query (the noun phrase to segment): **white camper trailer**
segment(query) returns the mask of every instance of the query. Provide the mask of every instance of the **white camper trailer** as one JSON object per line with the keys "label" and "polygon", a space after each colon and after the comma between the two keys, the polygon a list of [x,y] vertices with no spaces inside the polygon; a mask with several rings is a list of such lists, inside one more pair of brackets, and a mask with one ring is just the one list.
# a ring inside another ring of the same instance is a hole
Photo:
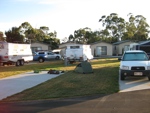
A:
{"label": "white camper trailer", "polygon": [[88,60],[93,59],[93,56],[91,50],[90,45],[67,45],[67,46],[64,52],[65,55],[65,56],[70,63],[77,61],[84,61]]}
{"label": "white camper trailer", "polygon": [[33,61],[33,57],[32,52],[30,46],[30,44],[22,44],[14,43],[0,42],[0,61],[1,65],[10,64],[16,64],[16,66],[20,66],[24,65],[25,62]]}

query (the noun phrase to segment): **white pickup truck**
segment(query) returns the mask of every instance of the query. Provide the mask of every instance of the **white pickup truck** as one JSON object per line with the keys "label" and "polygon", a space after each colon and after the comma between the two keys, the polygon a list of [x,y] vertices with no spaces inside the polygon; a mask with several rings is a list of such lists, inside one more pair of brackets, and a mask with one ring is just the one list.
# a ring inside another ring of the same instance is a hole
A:
{"label": "white pickup truck", "polygon": [[10,64],[16,64],[16,66],[23,66],[25,62],[33,61],[33,57],[32,52],[30,46],[30,44],[22,44],[14,43],[0,42],[0,63],[1,65]]}
{"label": "white pickup truck", "polygon": [[63,57],[67,58],[67,60],[71,63],[75,62],[76,61],[84,61],[88,60],[93,59],[93,56],[91,50],[90,45],[67,45],[65,50],[62,50],[64,55],[66,55]]}
{"label": "white pickup truck", "polygon": [[120,63],[119,72],[120,80],[125,80],[126,77],[133,76],[141,77],[142,76],[147,76],[150,81],[150,61],[149,56],[146,54],[147,53],[141,50],[132,50],[130,51],[125,51],[122,57],[122,58],[117,59],[122,61]]}

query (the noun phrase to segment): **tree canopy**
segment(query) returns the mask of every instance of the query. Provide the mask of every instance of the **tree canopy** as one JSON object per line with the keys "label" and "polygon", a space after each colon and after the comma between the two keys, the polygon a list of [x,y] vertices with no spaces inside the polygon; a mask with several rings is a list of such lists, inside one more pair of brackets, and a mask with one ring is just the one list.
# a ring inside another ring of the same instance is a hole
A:
{"label": "tree canopy", "polygon": [[149,31],[149,26],[147,22],[145,17],[141,15],[136,15],[135,17],[132,13],[128,14],[128,21],[127,21],[123,18],[118,16],[118,14],[114,13],[109,14],[111,15],[103,15],[99,20],[100,25],[101,23],[102,28],[98,31],[91,31],[91,29],[86,27],[87,28],[81,28],[77,30],[74,31],[74,36],[73,34],[69,35],[68,40],[69,41],[74,41],[80,43],[88,43],[86,44],[92,43],[98,41],[103,41],[111,43],[116,42],[121,40],[125,40],[142,41],[147,40],[150,38],[148,37]]}
{"label": "tree canopy", "polygon": [[33,28],[30,24],[31,23],[26,22],[22,23],[19,27],[11,27],[13,28],[7,31],[5,31],[6,39],[7,42],[16,43],[16,42],[19,43],[24,43],[39,42],[43,42],[49,44],[50,44],[52,49],[58,48],[59,43],[60,45],[60,41],[57,37],[57,33],[56,31],[52,32],[49,32],[49,27],[43,26],[41,26],[38,30],[37,28]]}
{"label": "tree canopy", "polygon": [[[82,28],[75,30],[74,29],[74,34],[70,34],[68,37],[64,37],[62,40],[63,42],[72,41],[78,43],[84,44],[88,44],[93,43],[99,41],[103,41],[111,43],[123,40],[143,41],[149,39],[149,26],[147,22],[145,17],[141,15],[137,15],[135,16],[131,13],[130,12],[127,16],[128,20],[126,20],[115,13],[112,13],[108,15],[102,15],[100,19],[98,21],[98,25],[100,22],[100,29],[98,30],[93,31],[88,27]],[[13,27],[7,31],[5,31],[6,39],[3,37],[3,33],[1,31],[0,34],[0,40],[5,40],[8,42],[16,42],[21,43],[34,42],[38,41],[39,42],[43,42],[52,45],[54,49],[57,48],[60,43],[60,39],[57,38],[57,33],[56,31],[52,32],[49,32],[49,27],[45,26],[41,26],[40,28],[33,28],[28,22],[24,22],[18,27]]]}

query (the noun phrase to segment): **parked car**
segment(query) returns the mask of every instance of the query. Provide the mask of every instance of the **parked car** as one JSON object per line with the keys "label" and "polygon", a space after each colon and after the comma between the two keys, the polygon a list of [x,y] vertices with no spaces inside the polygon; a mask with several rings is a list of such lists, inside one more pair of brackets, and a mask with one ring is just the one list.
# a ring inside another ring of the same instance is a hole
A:
{"label": "parked car", "polygon": [[147,53],[141,50],[132,50],[130,51],[125,51],[122,57],[123,58],[119,58],[117,59],[122,61],[120,63],[119,72],[120,80],[126,80],[124,79],[128,76],[139,76],[139,77],[143,76],[147,76],[150,81],[150,61],[149,56],[146,54]]}
{"label": "parked car", "polygon": [[41,63],[45,61],[46,60],[56,59],[57,60],[61,59],[61,56],[58,54],[56,54],[52,52],[42,51],[38,51],[40,52],[34,52],[33,55],[33,60],[35,61],[39,61]]}

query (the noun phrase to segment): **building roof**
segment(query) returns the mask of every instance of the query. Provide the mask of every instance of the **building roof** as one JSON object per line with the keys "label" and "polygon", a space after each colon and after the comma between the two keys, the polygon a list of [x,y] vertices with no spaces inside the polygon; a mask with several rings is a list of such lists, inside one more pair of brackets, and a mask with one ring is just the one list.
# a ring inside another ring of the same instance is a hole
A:
{"label": "building roof", "polygon": [[117,45],[128,42],[131,42],[131,40],[122,40],[124,41],[119,41],[112,44]]}
{"label": "building roof", "polygon": [[68,42],[63,42],[59,45],[68,44],[66,43],[71,43],[76,44],[76,42],[70,41],[66,41]]}
{"label": "building roof", "polygon": [[70,42],[66,42],[59,44],[59,46],[62,45],[71,44],[82,45],[84,44],[80,44],[75,42],[69,41]]}
{"label": "building roof", "polygon": [[139,45],[150,45],[150,40],[146,40],[148,41],[143,41],[139,42]]}
{"label": "building roof", "polygon": [[37,43],[49,46],[50,44],[39,42],[34,42],[32,43],[31,44],[31,45]]}
{"label": "building roof", "polygon": [[90,45],[92,45],[100,43],[106,43],[112,45],[112,44],[107,42],[101,41],[96,41],[98,42],[90,43]]}

